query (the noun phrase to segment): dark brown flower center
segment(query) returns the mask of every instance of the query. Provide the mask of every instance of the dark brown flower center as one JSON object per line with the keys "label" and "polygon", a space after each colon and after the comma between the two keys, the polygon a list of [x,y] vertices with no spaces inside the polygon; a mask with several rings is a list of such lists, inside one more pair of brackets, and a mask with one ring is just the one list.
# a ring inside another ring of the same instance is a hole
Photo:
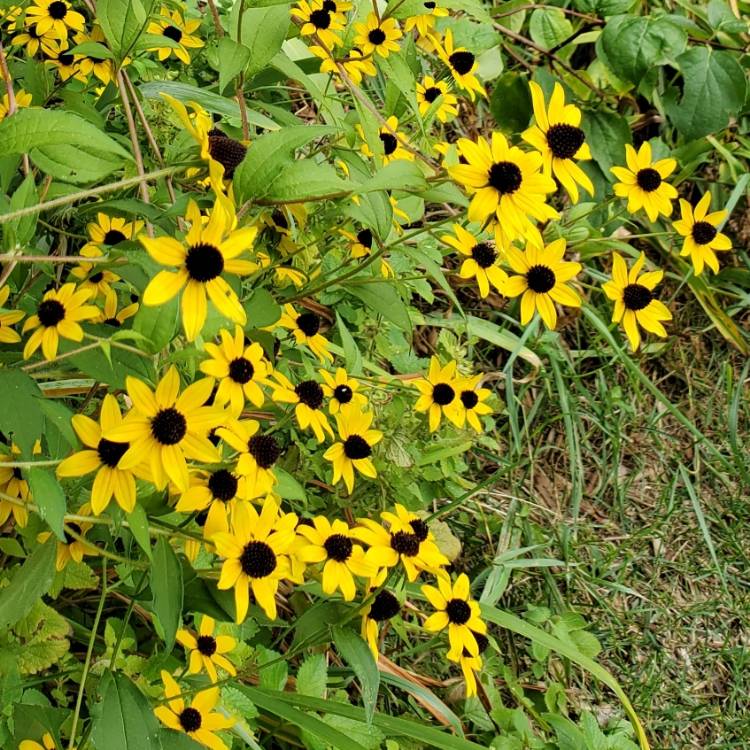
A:
{"label": "dark brown flower center", "polygon": [[103,464],[111,468],[117,467],[119,461],[129,448],[129,442],[116,442],[101,438],[98,443],[97,450],[98,455]]}
{"label": "dark brown flower center", "polygon": [[513,162],[504,161],[494,163],[490,168],[488,174],[488,184],[496,190],[502,195],[515,193],[521,186],[522,182],[522,174],[520,168]]}
{"label": "dark brown flower center", "polygon": [[369,31],[368,35],[368,39],[370,43],[376,46],[380,45],[386,40],[386,36],[384,32],[380,28],[376,28]]}
{"label": "dark brown flower center", "polygon": [[66,544],[70,545],[76,542],[78,540],[68,532],[68,529],[74,534],[78,536],[82,536],[82,530],[79,524],[73,522],[71,523],[67,523],[64,529],[64,535]]}
{"label": "dark brown flower center", "polygon": [[55,20],[63,20],[67,14],[68,9],[65,3],[60,0],[55,0],[48,5],[48,12],[50,17]]}
{"label": "dark brown flower center", "polygon": [[700,245],[706,245],[713,241],[717,234],[717,229],[712,225],[705,221],[699,221],[694,224],[692,230],[692,236],[695,242]]}
{"label": "dark brown flower center", "polygon": [[398,146],[398,141],[396,137],[392,134],[388,132],[382,132],[378,135],[383,145],[384,153],[385,155],[389,155],[395,152]]}
{"label": "dark brown flower center", "polygon": [[526,276],[528,287],[533,291],[539,294],[543,294],[548,292],[553,289],[556,283],[556,277],[553,271],[548,266],[542,265],[534,265],[527,271]]}
{"label": "dark brown flower center", "polygon": [[455,397],[455,391],[452,386],[446,383],[438,383],[433,386],[433,391],[432,396],[435,403],[441,406],[445,406],[451,403]]}
{"label": "dark brown flower center", "polygon": [[249,360],[243,357],[239,357],[232,360],[229,364],[229,376],[232,381],[244,385],[252,379],[254,374],[254,366]]}
{"label": "dark brown flower center", "polygon": [[429,528],[426,522],[420,519],[412,519],[409,523],[413,533],[420,542],[422,542],[426,540],[429,534]]}
{"label": "dark brown flower center", "polygon": [[470,619],[471,611],[469,604],[465,601],[461,599],[453,598],[447,602],[446,609],[446,613],[450,622],[459,625],[464,625]]}
{"label": "dark brown flower center", "polygon": [[118,230],[111,229],[104,234],[103,243],[109,246],[114,246],[122,242],[128,240],[125,234]]}
{"label": "dark brown flower center", "polygon": [[217,644],[215,638],[210,635],[199,635],[197,639],[197,650],[203,655],[209,657],[215,653],[217,649]]}
{"label": "dark brown flower center", "polygon": [[212,473],[208,480],[208,487],[214,499],[224,502],[227,502],[236,496],[238,487],[238,479],[229,471],[225,469],[221,469]]}
{"label": "dark brown flower center", "polygon": [[65,309],[62,303],[54,299],[49,299],[41,302],[37,313],[42,326],[47,327],[51,327],[55,326],[65,318]]}
{"label": "dark brown flower center", "polygon": [[474,245],[471,251],[472,257],[481,268],[485,269],[493,265],[497,257],[497,254],[493,246],[487,242],[484,242]]}
{"label": "dark brown flower center", "polygon": [[263,578],[268,576],[276,569],[277,565],[276,555],[271,547],[264,542],[258,541],[250,541],[244,547],[239,560],[243,572],[250,578]]}
{"label": "dark brown flower center", "polygon": [[295,321],[297,326],[307,337],[311,337],[317,334],[320,328],[320,320],[319,316],[311,312],[305,312],[298,316]]}
{"label": "dark brown flower center", "polygon": [[424,92],[424,99],[429,103],[433,103],[442,93],[441,89],[435,86],[427,88]]}
{"label": "dark brown flower center", "polygon": [[471,52],[464,50],[453,52],[453,54],[449,57],[450,64],[454,71],[460,75],[467,75],[471,70],[475,61],[475,56]]}
{"label": "dark brown flower center", "polygon": [[331,16],[328,10],[322,9],[317,9],[312,11],[309,17],[310,21],[316,29],[328,29],[331,23]]}
{"label": "dark brown flower center", "polygon": [[180,29],[172,25],[167,25],[164,29],[162,33],[164,36],[177,43],[179,43],[182,37],[183,33]]}
{"label": "dark brown flower center", "polygon": [[389,620],[395,616],[400,611],[401,606],[397,598],[390,592],[386,590],[382,590],[377,594],[372,603],[368,617],[377,622],[381,622]]}
{"label": "dark brown flower center", "polygon": [[241,164],[245,157],[247,152],[246,146],[238,141],[228,137],[219,131],[215,130],[209,133],[208,140],[209,155],[223,166],[225,171],[225,177],[231,180],[237,167]]}
{"label": "dark brown flower center", "polygon": [[358,242],[368,249],[371,248],[373,237],[371,230],[366,228],[359,231],[356,236]]}
{"label": "dark brown flower center", "polygon": [[410,533],[403,531],[399,531],[391,535],[391,546],[397,553],[402,554],[408,557],[414,557],[419,553],[420,541],[416,534]]}
{"label": "dark brown flower center", "polygon": [[151,431],[152,435],[156,441],[163,445],[174,445],[180,442],[184,437],[187,432],[187,422],[183,414],[172,407],[161,409],[151,420]]}
{"label": "dark brown flower center", "polygon": [[224,266],[224,258],[220,251],[216,246],[206,243],[199,243],[190,247],[185,258],[185,266],[188,273],[192,279],[201,283],[206,283],[216,278],[222,273]]}
{"label": "dark brown flower center", "polygon": [[353,391],[349,386],[345,385],[337,385],[333,392],[334,398],[341,404],[345,404],[351,402],[353,395]]}
{"label": "dark brown flower center", "polygon": [[555,124],[550,127],[546,134],[547,142],[551,152],[556,158],[563,159],[571,159],[578,151],[583,144],[585,139],[585,134],[580,128],[566,124]]}
{"label": "dark brown flower center", "polygon": [[647,288],[640,284],[628,284],[623,290],[623,303],[628,310],[637,311],[644,309],[652,301],[653,297],[652,292]]}
{"label": "dark brown flower center", "polygon": [[202,725],[202,717],[199,711],[192,707],[186,707],[179,715],[179,721],[181,726],[186,733],[190,733],[198,731]]}
{"label": "dark brown flower center", "polygon": [[313,380],[307,380],[300,383],[295,387],[295,391],[301,402],[314,410],[319,409],[323,402],[324,396],[323,390],[317,382]]}
{"label": "dark brown flower center", "polygon": [[659,173],[651,167],[639,170],[636,176],[637,183],[640,188],[646,192],[652,192],[658,189],[662,181]]}
{"label": "dark brown flower center", "polygon": [[259,467],[266,469],[270,469],[281,455],[281,448],[275,438],[271,435],[253,435],[248,441],[248,452],[252,455]]}
{"label": "dark brown flower center", "polygon": [[475,391],[471,390],[463,390],[460,395],[460,399],[463,405],[466,409],[470,409],[474,408],[477,404],[479,400],[477,395]]}
{"label": "dark brown flower center", "polygon": [[74,61],[74,55],[70,53],[60,53],[57,58],[59,63],[60,63],[64,66],[70,66]]}
{"label": "dark brown flower center", "polygon": [[104,276],[103,272],[97,272],[90,276],[89,280],[94,283],[97,284],[103,280]]}
{"label": "dark brown flower center", "polygon": [[329,558],[339,562],[345,562],[352,555],[353,545],[349,537],[343,534],[334,534],[326,538],[323,545]]}
{"label": "dark brown flower center", "polygon": [[372,449],[365,439],[359,435],[353,434],[348,437],[344,442],[344,452],[347,458],[354,460],[358,460],[367,458],[372,454]]}

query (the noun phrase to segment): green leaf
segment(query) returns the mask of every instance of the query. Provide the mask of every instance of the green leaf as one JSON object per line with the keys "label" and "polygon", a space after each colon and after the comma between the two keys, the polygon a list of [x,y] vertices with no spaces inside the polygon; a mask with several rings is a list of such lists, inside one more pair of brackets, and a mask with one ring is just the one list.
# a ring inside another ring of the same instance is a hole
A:
{"label": "green leaf", "polygon": [[148,12],[140,0],[98,0],[97,5],[97,19],[110,46],[118,58],[122,59],[135,43],[140,33],[144,30],[151,7],[154,3],[149,1]]}
{"label": "green leaf", "polygon": [[30,153],[31,160],[44,172],[57,179],[78,184],[95,182],[117,170],[122,166],[122,160],[104,152],[85,146],[75,146],[68,144],[55,144],[32,149]]}
{"label": "green leaf", "polygon": [[159,739],[160,727],[149,701],[129,679],[121,674],[105,673],[100,689],[103,699],[95,708],[95,715],[91,732],[91,741],[95,750],[162,750]]}
{"label": "green leaf", "polygon": [[181,622],[183,602],[182,567],[166,537],[160,536],[154,547],[153,556],[153,563],[150,569],[150,585],[153,598],[153,610],[161,627],[161,634],[165,642],[166,651],[170,652],[174,645],[176,632]]}
{"label": "green leaf", "polygon": [[49,456],[53,458],[61,458],[67,455],[70,451],[78,446],[78,440],[71,423],[73,412],[60,401],[45,398],[38,402],[44,414],[45,420],[44,432]]}
{"label": "green leaf", "polygon": [[[18,245],[27,245],[34,235],[37,223],[37,214],[35,213],[3,225],[3,237],[4,247],[8,250],[12,250]],[[38,202],[38,197],[33,175],[29,174],[15,191],[11,198],[9,208],[11,212],[31,206]]]}
{"label": "green leaf", "polygon": [[[250,52],[247,68],[247,76],[250,77],[263,70],[279,51],[286,37],[290,22],[289,5],[285,4],[264,8],[248,8],[244,10],[242,22],[241,42]],[[239,9],[242,4],[236,3],[234,7]]]}
{"label": "green leaf", "polygon": [[190,738],[186,733],[168,729],[161,729],[159,733],[160,750],[202,750],[204,746]]}
{"label": "green leaf", "polygon": [[55,574],[56,544],[54,538],[50,537],[46,542],[35,550],[14,573],[8,586],[0,590],[0,630],[4,631],[11,627],[27,614],[38,600],[49,590]]}
{"label": "green leaf", "polygon": [[64,517],[66,509],[66,500],[62,488],[52,471],[48,469],[35,467],[28,470],[26,474],[32,496],[39,509],[41,518],[46,522],[61,541],[65,541],[64,522]]}
{"label": "green leaf", "polygon": [[589,13],[597,13],[602,16],[610,16],[625,13],[634,5],[635,0],[574,0],[573,6],[578,10]]}
{"label": "green leaf", "polygon": [[304,488],[293,476],[279,467],[275,467],[274,470],[277,479],[277,483],[273,490],[284,499],[297,500],[306,502],[307,498]]}
{"label": "green leaf", "polygon": [[327,126],[296,126],[265,134],[252,143],[243,162],[234,174],[233,185],[239,201],[252,200],[264,197],[273,182],[291,161],[295,150],[314,140],[336,132],[334,128]]}
{"label": "green leaf", "polygon": [[352,185],[338,175],[334,167],[326,163],[318,163],[309,158],[289,163],[273,181],[264,194],[264,198],[269,201],[292,202],[319,199],[326,197],[340,197],[352,191]]}
{"label": "green leaf", "polygon": [[625,164],[625,144],[630,144],[632,140],[631,132],[626,120],[618,114],[606,111],[586,112],[582,120],[581,126],[586,135],[586,141],[589,146],[593,157],[608,180],[614,181],[614,176],[610,170],[612,166]]}
{"label": "green leaf", "polygon": [[684,89],[681,101],[667,108],[667,113],[679,131],[690,141],[726,128],[731,117],[738,117],[742,110],[747,91],[746,72],[739,63],[738,56],[726,51],[713,49],[699,45],[679,56],[676,61],[683,75]]}
{"label": "green leaf", "polygon": [[281,315],[281,308],[275,300],[274,296],[265,289],[260,288],[253,291],[252,295],[244,306],[247,316],[247,323],[248,327],[259,328],[270,326],[280,319]]}
{"label": "green leaf", "polygon": [[365,641],[357,634],[351,630],[335,626],[332,631],[334,642],[339,653],[349,665],[356,675],[360,685],[367,723],[371,723],[375,712],[380,681],[380,674],[370,649]]}
{"label": "green leaf", "polygon": [[128,522],[130,531],[138,544],[144,551],[151,561],[153,557],[150,541],[149,527],[147,514],[142,505],[136,503],[132,512],[127,515]]}
{"label": "green leaf", "polygon": [[557,8],[538,8],[533,11],[529,23],[529,33],[533,41],[541,47],[548,50],[556,46],[572,35],[573,28],[571,23],[563,11]]}
{"label": "green leaf", "polygon": [[145,339],[142,343],[142,348],[151,353],[157,353],[170,343],[173,339],[177,330],[179,315],[179,304],[178,295],[162,305],[152,306],[141,305],[133,320],[133,330],[143,335]]}
{"label": "green leaf", "polygon": [[597,42],[597,49],[604,62],[617,77],[637,85],[650,69],[674,60],[685,49],[687,42],[687,32],[667,15],[654,18],[646,16],[619,15],[610,18]]}
{"label": "green leaf", "polygon": [[219,90],[224,91],[228,84],[234,80],[245,69],[251,56],[251,52],[249,48],[227,36],[225,36],[219,39],[218,47],[219,69]]}
{"label": "green leaf", "polygon": [[296,681],[296,688],[299,693],[310,696],[322,698],[325,694],[327,679],[327,668],[325,656],[319,653],[307,657],[298,669]]}
{"label": "green leaf", "polygon": [[358,185],[356,189],[357,194],[364,193],[397,189],[405,191],[422,191],[428,187],[424,175],[416,162],[400,159],[389,163],[381,169],[371,178]]}
{"label": "green leaf", "polygon": [[398,327],[405,331],[411,331],[411,322],[407,307],[393,286],[385,281],[363,284],[351,284],[345,287],[347,292],[363,301],[368,306]]}
{"label": "green leaf", "polygon": [[113,59],[114,57],[113,53],[104,45],[98,42],[84,42],[66,51],[70,54],[79,54],[100,59]]}
{"label": "green leaf", "polygon": [[358,375],[362,373],[362,357],[355,341],[342,319],[340,315],[336,312],[337,325],[342,344],[347,372],[353,375]]}
{"label": "green leaf", "polygon": [[514,72],[507,72],[498,78],[491,93],[489,104],[493,117],[500,128],[507,133],[516,133],[526,128],[529,124],[532,113],[532,102],[527,77]]}
{"label": "green leaf", "polygon": [[39,399],[43,397],[41,391],[33,379],[20,370],[3,368],[0,371],[0,391],[3,395],[3,406],[0,410],[0,430],[21,448],[24,455],[30,455],[35,441],[42,434],[43,424],[43,415],[40,405]]}

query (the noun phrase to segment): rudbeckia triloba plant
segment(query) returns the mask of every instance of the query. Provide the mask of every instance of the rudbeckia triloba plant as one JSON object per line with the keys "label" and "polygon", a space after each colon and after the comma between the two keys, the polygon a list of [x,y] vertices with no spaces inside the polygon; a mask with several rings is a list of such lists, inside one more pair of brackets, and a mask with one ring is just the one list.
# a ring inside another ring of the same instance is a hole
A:
{"label": "rudbeckia triloba plant", "polygon": [[[290,2],[15,0],[0,11],[0,750],[80,750],[277,747],[338,750],[616,747],[621,750],[747,745],[750,735],[741,705],[725,696],[743,690],[741,670],[727,670],[722,654],[736,652],[746,614],[750,343],[748,3],[586,0],[551,3],[423,0],[301,0]],[[680,636],[680,670],[663,655],[697,611],[721,649],[702,649]],[[700,697],[701,721],[683,725],[685,693]]]}

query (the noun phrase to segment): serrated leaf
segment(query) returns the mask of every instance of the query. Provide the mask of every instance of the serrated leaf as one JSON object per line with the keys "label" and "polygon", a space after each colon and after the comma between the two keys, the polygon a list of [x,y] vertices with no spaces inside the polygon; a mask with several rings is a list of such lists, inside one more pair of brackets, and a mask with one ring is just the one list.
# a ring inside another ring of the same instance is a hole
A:
{"label": "serrated leaf", "polygon": [[318,200],[328,197],[332,198],[345,196],[354,189],[354,185],[340,177],[333,166],[324,162],[318,163],[309,158],[291,162],[284,166],[262,196],[268,201],[287,202],[295,202],[309,200]]}
{"label": "serrated leaf", "polygon": [[571,35],[573,27],[565,14],[558,8],[551,7],[549,8],[538,8],[533,11],[529,23],[529,33],[533,41],[543,48],[548,50],[558,45]]}
{"label": "serrated leaf", "polygon": [[528,82],[526,77],[515,72],[507,72],[501,76],[494,85],[490,98],[489,105],[494,119],[501,129],[507,133],[515,133],[524,129],[528,126],[532,113],[532,105]]}
{"label": "serrated leaf", "polygon": [[327,679],[327,668],[325,656],[322,654],[314,654],[307,657],[298,669],[296,681],[296,688],[298,693],[322,698],[325,694]]}
{"label": "serrated leaf", "polygon": [[600,167],[605,177],[613,182],[615,178],[610,170],[612,166],[625,164],[625,145],[632,142],[631,132],[627,122],[622,116],[613,112],[603,111],[586,112],[582,120],[581,126],[586,135],[586,141],[589,146],[593,157]]}

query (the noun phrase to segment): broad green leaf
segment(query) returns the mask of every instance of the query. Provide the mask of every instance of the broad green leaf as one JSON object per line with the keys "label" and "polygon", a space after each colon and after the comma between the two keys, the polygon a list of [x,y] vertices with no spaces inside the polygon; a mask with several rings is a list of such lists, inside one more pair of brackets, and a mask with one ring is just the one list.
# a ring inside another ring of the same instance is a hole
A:
{"label": "broad green leaf", "polygon": [[362,357],[355,341],[338,312],[336,314],[337,326],[341,340],[344,354],[347,372],[353,375],[358,375],[362,373]]}
{"label": "broad green leaf", "polygon": [[38,403],[44,414],[46,424],[44,429],[48,455],[52,458],[63,458],[78,446],[79,442],[71,423],[73,412],[61,401],[44,398]]}
{"label": "broad green leaf", "polygon": [[159,740],[161,750],[202,750],[205,746],[191,739],[186,733],[162,728],[159,732]]}
{"label": "broad green leaf", "polygon": [[274,690],[281,690],[285,687],[288,677],[288,664],[284,657],[278,652],[260,645],[257,650],[258,656],[260,686]]}
{"label": "broad green leaf", "polygon": [[0,391],[3,395],[3,405],[0,411],[0,430],[17,444],[25,456],[30,456],[35,441],[42,434],[43,424],[43,415],[39,401],[43,396],[36,382],[23,372],[17,369],[1,368],[0,373]]}
{"label": "broad green leaf", "polygon": [[566,39],[571,36],[573,28],[567,17],[559,8],[551,7],[547,8],[537,8],[532,12],[529,23],[529,33],[533,41],[541,47],[548,50],[558,45]]}
{"label": "broad green leaf", "polygon": [[332,632],[335,645],[337,650],[354,672],[358,680],[365,709],[365,715],[368,723],[372,722],[376,706],[380,681],[380,674],[370,649],[366,642],[357,634],[353,631],[342,627],[335,627]]}
{"label": "broad green leaf", "polygon": [[307,497],[303,486],[290,474],[279,467],[275,467],[274,470],[277,479],[277,483],[273,490],[284,499],[307,501]]}
{"label": "broad green leaf", "polygon": [[50,589],[55,573],[55,564],[57,543],[51,536],[44,544],[36,548],[32,554],[26,559],[22,565],[14,570],[9,584],[4,588],[0,590],[0,630],[5,631],[14,625],[29,612],[36,602]]}
{"label": "broad green leaf", "polygon": [[626,120],[618,113],[603,111],[588,112],[583,115],[581,126],[586,135],[586,141],[589,146],[593,157],[608,180],[614,181],[614,175],[610,172],[611,167],[625,164],[625,144],[631,143],[632,138],[630,129]]}
{"label": "broad green leaf", "polygon": [[[29,243],[34,235],[37,224],[37,214],[32,214],[3,225],[3,244],[6,250],[12,250],[18,245],[25,245]],[[11,198],[9,207],[11,212],[33,205],[38,202],[38,197],[33,174],[29,174],[15,191]]]}
{"label": "broad green leaf", "polygon": [[327,677],[327,668],[325,656],[319,653],[308,656],[299,667],[296,679],[296,688],[299,693],[321,698],[325,695]]}
{"label": "broad green leaf", "polygon": [[170,652],[174,645],[176,632],[181,623],[183,602],[182,567],[166,537],[160,536],[154,547],[153,554],[153,561],[150,571],[150,585],[153,598],[152,607],[160,623],[166,651]]}
{"label": "broad green leaf", "polygon": [[135,43],[139,35],[145,28],[150,10],[153,5],[153,0],[147,0],[147,7],[139,0],[98,0],[96,8],[97,12],[97,20],[111,48],[119,59],[124,58]]}
{"label": "broad green leaf", "polygon": [[726,128],[731,117],[738,117],[744,104],[747,90],[747,71],[741,66],[738,56],[727,51],[715,50],[705,46],[696,46],[678,57],[676,61],[683,75],[684,85],[682,99],[667,109],[669,117],[687,140],[692,140]]}
{"label": "broad green leaf", "polygon": [[146,339],[142,342],[142,348],[151,353],[157,353],[173,340],[177,328],[179,313],[178,295],[162,305],[150,307],[142,304],[139,308],[133,320],[133,330],[143,335]]}
{"label": "broad green leaf", "polygon": [[499,127],[507,133],[516,133],[527,128],[532,115],[532,105],[528,82],[526,76],[510,71],[499,77],[494,85],[490,98],[489,104],[492,115]]}
{"label": "broad green leaf", "polygon": [[685,49],[687,42],[687,32],[667,15],[655,18],[647,16],[619,15],[610,18],[597,42],[597,49],[604,62],[616,76],[637,85],[649,70],[656,66],[672,61]]}
{"label": "broad green leaf", "polygon": [[161,750],[161,745],[159,740],[160,726],[147,699],[133,683],[125,675],[106,672],[99,689],[103,699],[96,707],[91,733],[91,742],[95,750]]}
{"label": "broad green leaf", "polygon": [[391,162],[378,171],[373,177],[364,181],[356,187],[356,193],[362,193],[396,189],[407,191],[421,191],[428,187],[424,175],[416,162],[399,159]]}
{"label": "broad green leaf", "polygon": [[281,309],[272,294],[265,289],[260,288],[255,290],[249,300],[244,305],[247,316],[247,326],[254,328],[262,328],[271,325],[280,319],[281,315]]}
{"label": "broad green leaf", "polygon": [[127,515],[128,522],[130,531],[138,544],[150,559],[154,559],[150,541],[148,518],[146,513],[142,505],[136,503],[132,512]]}
{"label": "broad green leaf", "polygon": [[407,307],[393,286],[386,282],[374,282],[365,284],[348,284],[345,288],[348,293],[360,299],[374,311],[382,316],[404,331],[410,331],[412,326]]}
{"label": "broad green leaf", "polygon": [[44,468],[35,467],[28,470],[26,474],[32,496],[39,509],[41,516],[61,541],[65,541],[64,518],[66,510],[66,499],[60,484],[51,470]]}
{"label": "broad green leaf", "polygon": [[290,162],[273,181],[264,195],[264,199],[269,201],[292,202],[321,199],[327,197],[342,197],[353,191],[353,185],[340,177],[333,166],[324,162],[318,163],[309,158]]}
{"label": "broad green leaf", "polygon": [[76,146],[65,144],[53,144],[30,150],[30,156],[33,162],[46,174],[57,179],[78,184],[96,182],[120,168],[122,164],[122,160],[109,154],[82,145]]}
{"label": "broad green leaf", "polygon": [[[245,8],[242,19],[241,42],[250,52],[247,68],[247,76],[250,77],[263,70],[280,50],[290,24],[289,4],[284,4],[263,8]],[[236,3],[234,7],[239,8],[240,4]]]}
{"label": "broad green leaf", "polygon": [[573,5],[577,10],[589,13],[597,13],[602,16],[609,16],[626,13],[635,4],[636,0],[574,0]]}
{"label": "broad green leaf", "polygon": [[219,90],[224,91],[229,83],[233,81],[245,68],[251,57],[251,52],[249,48],[227,36],[223,36],[219,41],[218,46],[219,68]]}
{"label": "broad green leaf", "polygon": [[113,53],[104,45],[98,42],[83,42],[68,50],[68,53],[73,54],[79,54],[100,59],[113,59],[114,57]]}

